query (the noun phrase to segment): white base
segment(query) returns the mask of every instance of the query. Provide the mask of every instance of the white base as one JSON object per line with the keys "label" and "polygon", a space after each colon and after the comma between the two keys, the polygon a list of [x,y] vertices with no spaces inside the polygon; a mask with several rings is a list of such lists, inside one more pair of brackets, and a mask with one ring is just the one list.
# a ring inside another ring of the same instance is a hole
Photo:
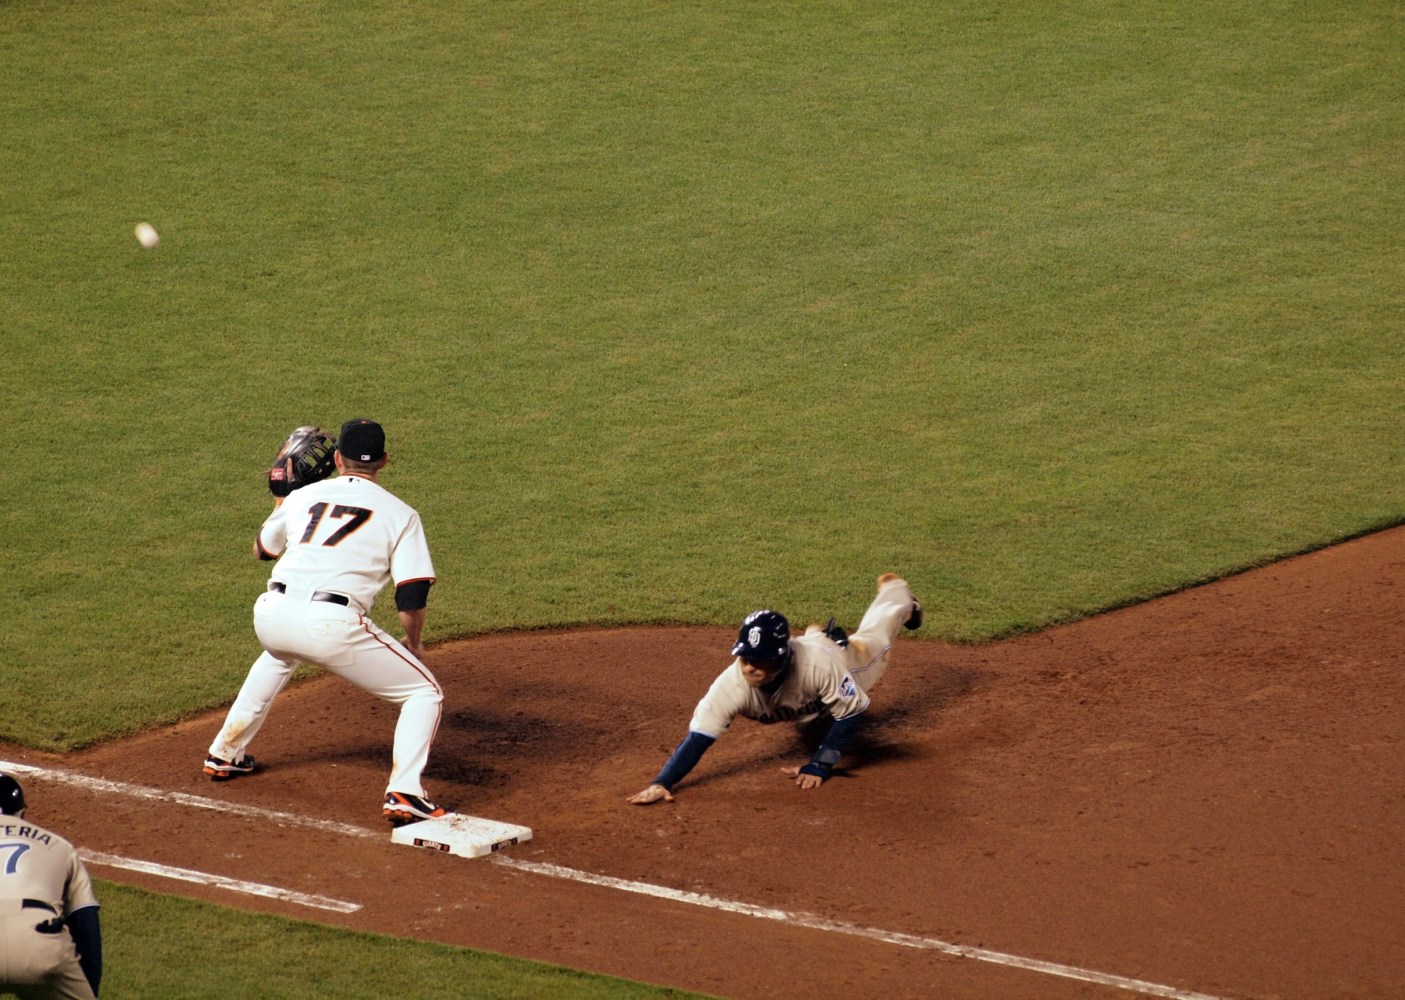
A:
{"label": "white base", "polygon": [[495,853],[507,847],[532,839],[531,828],[455,813],[450,813],[442,817],[408,824],[393,829],[391,839],[393,843],[432,849],[464,857],[479,857]]}

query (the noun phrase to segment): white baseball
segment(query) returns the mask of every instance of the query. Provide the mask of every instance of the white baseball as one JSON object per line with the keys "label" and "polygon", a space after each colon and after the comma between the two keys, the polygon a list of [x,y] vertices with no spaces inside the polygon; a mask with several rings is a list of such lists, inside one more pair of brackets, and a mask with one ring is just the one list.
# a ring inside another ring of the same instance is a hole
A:
{"label": "white baseball", "polygon": [[141,222],[135,228],[135,234],[137,239],[141,246],[148,249],[154,247],[158,244],[160,239],[159,235],[153,226],[145,222]]}

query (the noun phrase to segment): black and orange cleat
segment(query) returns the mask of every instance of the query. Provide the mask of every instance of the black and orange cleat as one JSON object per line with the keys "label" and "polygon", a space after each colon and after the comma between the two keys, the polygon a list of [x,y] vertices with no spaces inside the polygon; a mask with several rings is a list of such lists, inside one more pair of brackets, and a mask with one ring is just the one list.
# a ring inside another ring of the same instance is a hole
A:
{"label": "black and orange cleat", "polygon": [[222,781],[231,779],[240,775],[252,773],[255,769],[255,758],[251,755],[246,755],[234,761],[229,761],[213,756],[208,756],[203,765],[203,772],[214,781]]}
{"label": "black and orange cleat", "polygon": [[392,824],[398,826],[420,821],[437,818],[447,815],[447,810],[420,796],[407,793],[387,792],[382,813]]}

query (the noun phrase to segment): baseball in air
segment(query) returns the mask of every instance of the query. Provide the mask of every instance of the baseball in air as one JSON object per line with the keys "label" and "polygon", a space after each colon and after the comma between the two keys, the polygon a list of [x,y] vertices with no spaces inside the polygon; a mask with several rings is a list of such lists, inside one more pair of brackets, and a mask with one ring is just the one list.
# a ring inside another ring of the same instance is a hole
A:
{"label": "baseball in air", "polygon": [[159,235],[153,226],[145,222],[141,222],[135,228],[135,234],[138,241],[142,247],[149,249],[154,247],[159,243],[160,239]]}

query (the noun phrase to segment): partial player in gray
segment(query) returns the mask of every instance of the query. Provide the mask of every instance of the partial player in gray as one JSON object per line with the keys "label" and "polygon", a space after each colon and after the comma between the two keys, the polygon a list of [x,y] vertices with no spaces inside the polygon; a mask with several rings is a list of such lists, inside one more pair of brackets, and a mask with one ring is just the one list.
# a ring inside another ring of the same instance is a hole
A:
{"label": "partial player in gray", "polygon": [[853,635],[848,635],[831,620],[827,627],[810,626],[803,635],[792,637],[786,617],[768,608],[750,613],[742,623],[731,653],[737,658],[718,676],[695,709],[687,737],[680,743],[651,784],[626,800],[640,805],[673,800],[672,791],[738,715],[764,723],[810,721],[825,713],[834,719],[809,763],[782,769],[803,790],[821,786],[856,734],[862,713],[870,706],[869,694],[887,668],[892,643],[900,628],[917,629],[922,623],[922,609],[905,580],[890,572],[877,579],[877,593]]}
{"label": "partial player in gray", "polygon": [[[383,814],[395,825],[446,815],[446,810],[427,799],[421,779],[442,714],[443,689],[423,662],[422,634],[429,591],[436,578],[419,514],[377,482],[387,461],[384,432],[380,424],[360,418],[343,424],[333,457],[338,477],[308,482],[295,471],[308,464],[282,452],[270,473],[270,487],[280,499],[258,533],[254,550],[259,559],[276,560],[267,589],[254,603],[254,627],[265,651],[255,662],[209,751],[203,770],[218,782],[254,771],[256,764],[247,750],[298,661],[319,665],[376,696],[400,706]],[[404,640],[399,642],[367,617],[379,591],[392,580]]]}
{"label": "partial player in gray", "polygon": [[92,1000],[97,996],[102,973],[102,946],[98,904],[87,872],[72,845],[54,832],[25,819],[27,810],[23,789],[12,776],[0,773],[0,993],[11,993],[23,1000]]}

